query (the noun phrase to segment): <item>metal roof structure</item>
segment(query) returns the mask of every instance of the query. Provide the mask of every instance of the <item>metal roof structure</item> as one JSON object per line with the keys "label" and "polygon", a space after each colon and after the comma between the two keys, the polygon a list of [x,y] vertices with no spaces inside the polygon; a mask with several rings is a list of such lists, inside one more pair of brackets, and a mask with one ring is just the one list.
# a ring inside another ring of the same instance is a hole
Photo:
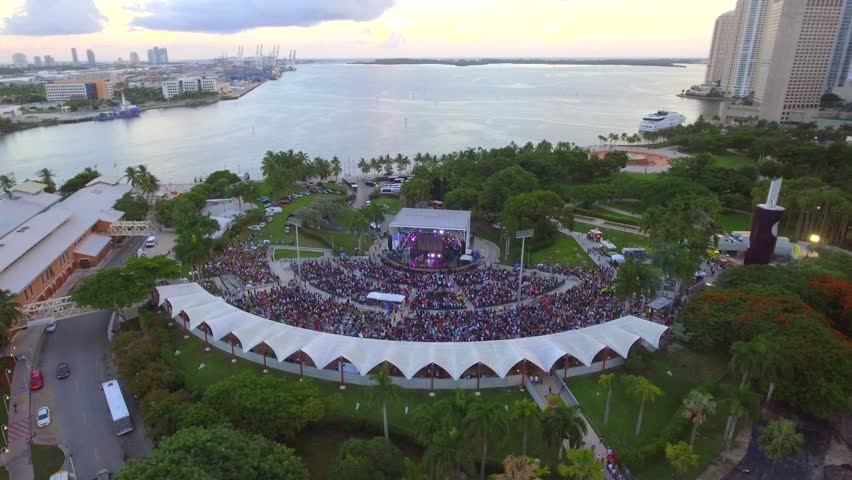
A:
{"label": "metal roof structure", "polygon": [[34,193],[28,193],[23,191],[19,191],[17,188],[12,191],[12,197],[0,195],[0,228],[0,238],[12,232],[24,223],[31,219],[36,215],[44,211],[61,200],[61,196],[41,191]]}
{"label": "metal roof structure", "polygon": [[403,228],[441,230],[469,231],[470,227],[471,211],[404,208],[390,222],[389,227],[398,229]]}
{"label": "metal roof structure", "polygon": [[91,257],[96,257],[108,246],[111,241],[109,236],[97,234],[92,234],[84,238],[74,249],[74,253]]}
{"label": "metal roof structure", "polygon": [[588,366],[600,351],[607,348],[626,358],[632,345],[639,339],[658,349],[660,338],[668,327],[634,316],[628,316],[593,326],[549,335],[514,339],[473,342],[420,342],[381,340],[344,336],[304,329],[256,316],[231,305],[221,298],[209,293],[196,283],[156,287],[160,306],[169,306],[172,317],[177,319],[182,313],[188,320],[188,327],[193,330],[203,324],[208,326],[214,340],[219,340],[231,333],[238,339],[243,350],[248,351],[262,343],[271,348],[279,362],[300,351],[312,359],[317,368],[323,368],[342,357],[351,362],[363,376],[382,362],[391,362],[409,379],[422,369],[434,363],[449,373],[453,379],[459,379],[467,369],[480,363],[489,367],[501,378],[506,377],[517,363],[526,360],[549,372],[556,362],[567,354]]}

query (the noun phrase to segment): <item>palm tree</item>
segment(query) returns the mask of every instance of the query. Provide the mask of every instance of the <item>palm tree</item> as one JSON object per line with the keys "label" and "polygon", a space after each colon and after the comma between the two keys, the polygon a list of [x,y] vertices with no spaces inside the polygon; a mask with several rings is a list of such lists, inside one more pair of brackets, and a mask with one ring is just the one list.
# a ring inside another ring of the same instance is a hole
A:
{"label": "palm tree", "polygon": [[12,189],[15,187],[16,183],[14,179],[9,177],[5,175],[0,175],[0,189],[11,199],[15,199],[12,193]]}
{"label": "palm tree", "polygon": [[176,258],[193,266],[201,277],[202,273],[201,266],[210,254],[211,242],[210,238],[193,232],[185,232],[177,237],[175,245],[175,252]]}
{"label": "palm tree", "polygon": [[468,472],[473,468],[473,461],[465,444],[463,436],[456,427],[450,427],[436,432],[429,440],[426,445],[426,450],[423,456],[423,463],[431,465],[435,473],[443,478],[453,472],[456,478],[461,470]]}
{"label": "palm tree", "polygon": [[698,464],[699,456],[693,450],[692,446],[688,445],[684,441],[680,441],[675,444],[667,443],[665,449],[665,454],[667,459],[674,469],[679,475],[683,475],[688,469]]}
{"label": "palm tree", "polygon": [[614,144],[618,141],[619,137],[620,136],[616,133],[609,133],[608,137],[610,144],[610,149],[612,149]]}
{"label": "palm tree", "polygon": [[351,232],[356,234],[358,237],[358,248],[359,252],[363,252],[362,245],[363,237],[369,231],[370,225],[370,221],[362,211],[358,210],[351,217],[347,226]]}
{"label": "palm tree", "polygon": [[640,408],[638,416],[634,435],[638,437],[640,433],[645,403],[648,401],[652,402],[664,394],[662,390],[644,377],[632,375],[628,375],[623,377],[627,385],[627,393],[633,397],[640,400]]}
{"label": "palm tree", "polygon": [[3,289],[5,290],[0,290],[0,336],[4,336],[22,317],[21,305],[16,301],[12,291]]}
{"label": "palm tree", "polygon": [[340,159],[336,156],[333,156],[330,162],[330,175],[338,179],[342,172],[342,167]]}
{"label": "palm tree", "polygon": [[429,480],[429,476],[423,473],[419,465],[414,461],[407,457],[403,460],[403,474],[400,480]]}
{"label": "palm tree", "polygon": [[608,421],[610,410],[611,399],[612,391],[612,386],[615,376],[613,373],[604,373],[599,376],[598,380],[598,384],[603,387],[607,389],[607,398],[605,408],[603,424],[606,426],[608,425]]}
{"label": "palm tree", "polygon": [[782,418],[769,423],[763,428],[758,437],[758,446],[768,458],[772,461],[772,465],[769,477],[772,478],[776,464],[781,461],[800,455],[802,445],[804,440],[802,435],[796,432],[795,424],[792,421]]}
{"label": "palm tree", "polygon": [[503,463],[504,473],[489,476],[489,480],[541,480],[541,476],[547,474],[548,469],[542,468],[537,460],[533,460],[525,456],[518,456],[510,455],[504,458]]}
{"label": "palm tree", "polygon": [[742,372],[743,376],[740,386],[744,386],[750,374],[757,376],[761,375],[765,365],[765,355],[767,351],[766,339],[762,336],[757,336],[748,341],[737,341],[732,344],[730,351],[732,355],[730,362],[730,366],[732,370]]}
{"label": "palm tree", "polygon": [[723,440],[725,443],[725,456],[730,449],[731,444],[735,434],[737,421],[742,418],[747,418],[755,414],[759,408],[760,402],[759,395],[752,391],[747,387],[740,387],[730,384],[720,385],[721,395],[721,403],[728,405],[729,414],[723,436]]}
{"label": "palm tree", "polygon": [[625,261],[619,270],[615,281],[616,293],[619,297],[626,301],[633,298],[637,295],[642,295],[642,304],[641,309],[644,310],[644,305],[646,299],[655,295],[659,284],[659,278],[650,265],[638,261],[631,257]]}
{"label": "palm tree", "polygon": [[568,478],[572,480],[603,480],[604,476],[601,464],[596,460],[593,450],[586,448],[566,450],[566,463],[558,466],[558,472],[560,476]]}
{"label": "palm tree", "polygon": [[620,139],[623,143],[627,143],[630,138],[630,134],[629,136],[626,132],[622,132],[620,135]]}
{"label": "palm tree", "polygon": [[561,458],[563,445],[563,440],[567,438],[569,445],[579,444],[586,433],[588,426],[578,413],[577,407],[568,407],[560,397],[551,396],[547,408],[545,409],[542,421],[542,432],[549,444],[558,443],[558,451],[557,458]]}
{"label": "palm tree", "polygon": [[365,174],[369,173],[370,169],[372,168],[370,163],[362,157],[357,163],[357,166],[362,173]]}
{"label": "palm tree", "polygon": [[[147,171],[143,173],[139,173],[141,177],[138,181],[139,183],[138,187],[141,193],[145,196],[146,200],[150,203],[152,196],[159,190],[160,186],[159,179],[151,173]],[[145,167],[140,165],[140,169]]]}
{"label": "palm tree", "polygon": [[535,423],[539,421],[541,416],[541,411],[536,402],[529,398],[524,398],[513,403],[511,413],[512,418],[521,422],[522,426],[522,456],[526,456],[527,452],[528,428],[530,423]]}
{"label": "palm tree", "polygon": [[41,168],[37,173],[39,179],[42,183],[46,185],[45,191],[49,193],[55,193],[55,181],[54,183],[55,173],[47,168]]}
{"label": "palm tree", "polygon": [[132,166],[128,166],[125,170],[123,178],[125,178],[130,185],[136,187],[138,180],[138,172],[136,167]]}
{"label": "palm tree", "polygon": [[716,407],[716,403],[711,394],[693,388],[683,400],[683,416],[693,423],[689,446],[693,448],[697,429],[706,422],[707,416],[715,413]]}
{"label": "palm tree", "polygon": [[329,161],[324,159],[320,157],[316,157],[312,163],[312,167],[313,171],[316,175],[321,181],[325,181],[331,174],[331,166]]}
{"label": "palm tree", "polygon": [[389,435],[387,411],[387,403],[398,399],[400,387],[393,383],[388,364],[384,363],[376,374],[371,376],[371,379],[374,383],[367,391],[373,400],[377,400],[381,403],[381,407],[383,422],[385,439],[389,441]]}
{"label": "palm tree", "polygon": [[396,165],[398,173],[402,173],[411,163],[410,159],[406,156],[398,153],[394,159],[394,164]]}
{"label": "palm tree", "polygon": [[482,456],[480,468],[480,479],[485,480],[485,470],[489,435],[503,436],[507,433],[509,429],[507,412],[503,406],[498,403],[486,401],[480,398],[471,402],[469,406],[467,415],[464,420],[465,430],[470,432],[482,441]]}
{"label": "palm tree", "polygon": [[603,135],[598,135],[598,138],[601,144],[602,149],[603,148],[607,141],[607,137]]}

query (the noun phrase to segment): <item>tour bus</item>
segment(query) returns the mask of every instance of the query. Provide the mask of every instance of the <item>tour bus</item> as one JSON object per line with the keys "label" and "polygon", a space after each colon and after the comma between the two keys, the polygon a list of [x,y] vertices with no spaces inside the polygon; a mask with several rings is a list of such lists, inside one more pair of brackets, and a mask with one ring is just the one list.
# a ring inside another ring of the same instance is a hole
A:
{"label": "tour bus", "polygon": [[114,433],[118,436],[131,432],[134,428],[134,424],[124,400],[118,381],[113,379],[102,383],[102,389],[104,393],[113,422]]}
{"label": "tour bus", "polygon": [[631,257],[635,258],[639,260],[644,260],[647,256],[647,251],[643,248],[622,248],[622,254],[626,257]]}

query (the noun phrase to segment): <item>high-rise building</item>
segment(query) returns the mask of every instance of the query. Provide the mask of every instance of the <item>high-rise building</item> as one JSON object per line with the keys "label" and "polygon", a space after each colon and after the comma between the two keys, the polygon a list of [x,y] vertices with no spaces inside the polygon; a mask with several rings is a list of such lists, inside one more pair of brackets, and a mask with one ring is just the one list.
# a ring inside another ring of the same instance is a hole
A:
{"label": "high-rise building", "polygon": [[46,67],[51,67],[56,65],[54,57],[53,57],[49,55],[45,55],[44,58],[44,62]]}
{"label": "high-rise building", "polygon": [[736,36],[736,11],[729,11],[718,17],[715,23],[708,63],[705,79],[705,83],[721,84],[724,72],[730,70],[733,62],[733,52],[736,46],[735,42]]}
{"label": "high-rise building", "polygon": [[130,52],[129,58],[129,62],[132,66],[139,63],[139,56],[137,52]]}
{"label": "high-rise building", "polygon": [[724,87],[731,96],[739,98],[749,97],[753,91],[752,83],[755,63],[760,51],[767,4],[769,0],[740,0],[737,6],[738,14],[736,15],[739,22],[737,26],[736,45],[732,67],[727,78],[727,83]]}
{"label": "high-rise building", "polygon": [[78,65],[79,64],[79,60],[76,48],[71,48],[72,62],[74,65]]}
{"label": "high-rise building", "polygon": [[807,122],[818,109],[826,84],[841,22],[841,17],[847,0],[769,0],[766,13],[765,24],[760,51],[754,74],[754,101],[759,107],[759,118],[785,123]]}
{"label": "high-rise building", "polygon": [[87,64],[92,66],[96,65],[96,62],[95,55],[92,49],[87,49],[86,53],[87,59]]}
{"label": "high-rise building", "polygon": [[168,53],[166,48],[160,48],[156,46],[154,48],[147,51],[148,63],[152,65],[165,64],[169,63],[168,57]]}
{"label": "high-rise building", "polygon": [[828,77],[826,83],[826,90],[831,90],[838,87],[845,87],[849,82],[849,72],[852,65],[852,0],[846,0],[842,8],[842,14],[836,38],[837,38],[832,55]]}
{"label": "high-rise building", "polygon": [[33,62],[34,66],[39,67],[43,66],[42,62],[42,58],[39,56],[34,56],[33,58]]}
{"label": "high-rise building", "polygon": [[15,53],[12,57],[13,65],[18,68],[26,68],[28,65],[28,63],[26,55],[22,53]]}

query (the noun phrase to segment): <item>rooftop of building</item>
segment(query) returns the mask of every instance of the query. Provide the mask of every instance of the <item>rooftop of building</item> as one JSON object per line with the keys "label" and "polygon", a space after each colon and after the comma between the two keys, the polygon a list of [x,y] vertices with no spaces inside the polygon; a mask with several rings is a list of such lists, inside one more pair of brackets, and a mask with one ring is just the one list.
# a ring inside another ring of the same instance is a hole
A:
{"label": "rooftop of building", "polygon": [[24,182],[12,189],[11,196],[5,195],[0,196],[0,209],[3,213],[0,217],[0,239],[19,227],[25,222],[62,199],[59,195],[43,192],[43,185],[36,182]]}
{"label": "rooftop of building", "polygon": [[449,230],[464,231],[469,229],[470,225],[471,212],[459,210],[443,210],[426,208],[422,209],[414,208],[403,208],[390,223],[390,228],[400,228],[437,229]]}

